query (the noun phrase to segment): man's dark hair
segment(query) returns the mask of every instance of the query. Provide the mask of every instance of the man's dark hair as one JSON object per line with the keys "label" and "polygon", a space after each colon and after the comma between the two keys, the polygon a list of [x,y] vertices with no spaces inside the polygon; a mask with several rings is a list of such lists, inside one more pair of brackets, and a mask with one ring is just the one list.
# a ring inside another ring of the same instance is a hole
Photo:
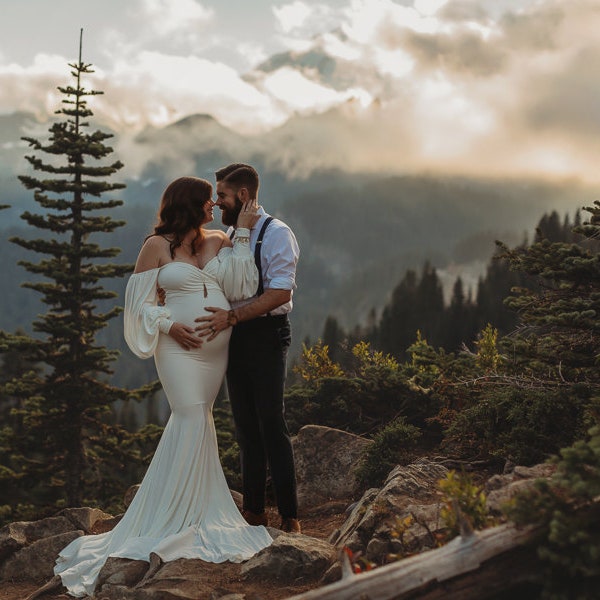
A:
{"label": "man's dark hair", "polygon": [[247,188],[251,199],[256,198],[259,187],[259,176],[257,172],[252,166],[241,163],[235,163],[217,170],[215,174],[217,182],[223,182],[234,187],[238,190],[243,187]]}

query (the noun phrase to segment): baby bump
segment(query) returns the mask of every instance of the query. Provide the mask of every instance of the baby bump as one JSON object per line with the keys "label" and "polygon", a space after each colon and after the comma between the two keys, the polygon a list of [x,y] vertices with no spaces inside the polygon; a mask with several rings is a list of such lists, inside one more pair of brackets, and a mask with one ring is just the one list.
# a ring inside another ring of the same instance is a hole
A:
{"label": "baby bump", "polygon": [[[155,352],[155,359],[158,375],[172,410],[176,412],[180,408],[198,404],[207,404],[212,405],[222,383],[227,363],[228,342],[231,335],[231,327],[222,331],[212,340],[208,341],[204,337],[201,347],[186,351],[170,335],[160,334],[157,348]],[[194,328],[200,325],[194,321],[197,317],[211,315],[203,308],[210,306],[227,310],[231,307],[221,290],[208,288],[205,295],[203,288],[197,293],[167,292],[166,305],[171,314],[171,320]]]}
{"label": "baby bump", "polygon": [[194,327],[198,325],[195,321],[197,317],[210,316],[211,313],[205,310],[207,306],[229,310],[230,306],[229,303],[223,294],[219,289],[212,289],[208,288],[206,291],[202,290],[196,293],[167,292],[166,305],[170,312],[172,321],[182,323],[189,326]]}
{"label": "baby bump", "polygon": [[172,410],[176,413],[179,409],[198,404],[205,404],[212,405],[222,383],[227,365],[227,356],[228,344],[231,333],[231,327],[219,333],[212,341],[204,340],[200,348],[185,351],[172,337],[161,333],[154,356],[158,375]]}

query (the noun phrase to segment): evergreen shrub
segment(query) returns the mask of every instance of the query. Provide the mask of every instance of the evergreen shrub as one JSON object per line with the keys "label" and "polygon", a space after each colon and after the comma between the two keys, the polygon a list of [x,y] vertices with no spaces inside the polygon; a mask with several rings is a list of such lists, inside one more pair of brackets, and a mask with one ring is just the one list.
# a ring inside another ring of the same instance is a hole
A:
{"label": "evergreen shrub", "polygon": [[366,448],[356,470],[356,478],[364,488],[382,485],[391,470],[398,464],[406,464],[410,459],[411,453],[421,435],[421,431],[416,427],[407,423],[405,417],[399,417],[386,426],[374,436],[373,443]]}
{"label": "evergreen shrub", "polygon": [[511,460],[517,464],[531,465],[544,461],[561,448],[570,444],[582,434],[584,417],[588,403],[586,389],[526,389],[510,386],[491,386],[481,391],[472,404],[457,413],[455,421],[447,428],[445,444],[456,448],[455,440],[461,440],[461,451],[466,454],[489,455]]}
{"label": "evergreen shrub", "polygon": [[520,525],[538,525],[541,529],[538,544],[538,555],[545,567],[540,577],[540,583],[543,587],[542,598],[549,600],[590,600],[598,598],[600,587],[600,426],[590,429],[587,437],[560,451],[560,455],[552,460],[557,464],[557,470],[550,480],[541,479],[536,481],[534,489],[519,494],[507,510],[508,516]]}

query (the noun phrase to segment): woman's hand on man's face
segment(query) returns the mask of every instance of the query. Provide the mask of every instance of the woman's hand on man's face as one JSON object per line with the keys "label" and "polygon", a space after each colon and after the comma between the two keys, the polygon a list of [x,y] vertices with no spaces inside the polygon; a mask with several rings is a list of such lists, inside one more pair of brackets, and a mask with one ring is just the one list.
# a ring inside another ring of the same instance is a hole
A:
{"label": "woman's hand on man's face", "polygon": [[257,199],[249,200],[243,204],[237,219],[237,228],[244,228],[251,229],[256,223],[259,220],[260,216],[257,212],[259,207]]}

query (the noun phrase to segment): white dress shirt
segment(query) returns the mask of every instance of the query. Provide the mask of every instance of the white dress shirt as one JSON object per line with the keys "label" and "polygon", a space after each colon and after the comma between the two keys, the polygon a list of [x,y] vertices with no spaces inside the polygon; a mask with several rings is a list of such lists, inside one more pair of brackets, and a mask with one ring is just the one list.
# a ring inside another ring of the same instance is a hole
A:
{"label": "white dress shirt", "polygon": [[[291,229],[283,222],[274,218],[268,226],[263,237],[261,252],[261,265],[264,290],[269,289],[280,289],[293,291],[296,287],[295,279],[296,267],[299,256],[299,247],[296,239]],[[258,210],[260,217],[250,232],[250,249],[254,255],[257,238],[264,222],[269,216],[261,206]],[[292,309],[293,303],[291,298],[290,301],[272,310],[269,314],[274,315],[288,314]],[[231,302],[232,308],[238,308],[252,301],[252,299]],[[228,235],[233,231],[230,227]]]}

